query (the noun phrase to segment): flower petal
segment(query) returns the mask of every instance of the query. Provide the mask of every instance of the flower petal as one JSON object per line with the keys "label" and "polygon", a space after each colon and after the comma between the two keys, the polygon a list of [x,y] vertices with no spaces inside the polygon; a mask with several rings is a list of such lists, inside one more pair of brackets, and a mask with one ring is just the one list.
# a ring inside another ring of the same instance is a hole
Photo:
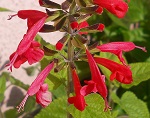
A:
{"label": "flower petal", "polygon": [[97,62],[96,63],[100,64],[109,69],[112,73],[110,77],[110,80],[114,80],[116,77],[116,80],[120,82],[125,84],[129,84],[133,81],[132,77],[132,73],[130,69],[128,69],[130,68],[124,65],[122,65],[108,59],[96,57],[93,59]]}
{"label": "flower petal", "polygon": [[128,52],[136,48],[142,49],[142,50],[146,52],[146,51],[145,47],[141,47],[137,46],[132,42],[113,42],[105,44],[98,46],[97,45],[97,49],[98,49],[103,52],[109,52],[114,54],[117,55],[121,62],[125,65],[126,65],[124,58],[123,59],[122,54],[123,50],[124,52]]}
{"label": "flower petal", "polygon": [[122,0],[94,0],[94,3],[98,5],[103,8],[105,8],[110,12],[115,15],[119,18],[123,18],[128,10],[128,4]]}
{"label": "flower petal", "polygon": [[73,80],[75,93],[76,95],[75,96],[68,98],[68,102],[71,104],[75,104],[74,105],[78,110],[83,111],[84,110],[86,105],[85,100],[83,94],[82,96],[80,92],[81,88],[81,87],[79,79],[75,69],[74,70],[73,68],[72,73]]}
{"label": "flower petal", "polygon": [[43,87],[45,90],[45,86],[47,90],[48,88],[47,87],[48,85],[47,84],[43,84],[40,89],[36,94],[36,102],[40,104],[41,105],[43,106],[41,107],[46,107],[47,106],[51,103],[52,99],[52,95],[51,92],[47,91],[48,90],[44,91],[46,90],[43,91]]}
{"label": "flower petal", "polygon": [[37,93],[39,90],[41,86],[44,82],[44,81],[48,75],[51,70],[53,69],[54,63],[53,61],[52,63],[51,63],[43,69],[39,75],[38,75],[29,88],[27,92],[28,95],[31,96]]}
{"label": "flower petal", "polygon": [[34,38],[38,32],[44,24],[47,17],[43,17],[43,18],[39,20],[39,21],[35,23],[33,27],[31,27],[29,31],[28,30],[27,35],[26,33],[18,46],[17,51],[16,51],[18,55],[20,55],[24,53],[30,46]]}

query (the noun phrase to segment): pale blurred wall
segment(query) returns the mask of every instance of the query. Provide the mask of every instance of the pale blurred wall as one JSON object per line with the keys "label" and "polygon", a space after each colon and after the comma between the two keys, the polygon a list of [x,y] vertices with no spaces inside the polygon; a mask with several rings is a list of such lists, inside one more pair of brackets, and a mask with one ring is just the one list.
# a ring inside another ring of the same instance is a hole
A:
{"label": "pale blurred wall", "polygon": [[[16,14],[17,12],[17,11],[25,9],[32,9],[45,11],[45,8],[39,6],[38,1],[39,0],[0,0],[0,7],[8,8],[9,9],[14,11],[12,12],[0,12],[0,68],[9,58],[10,54],[11,54],[16,50],[17,46],[25,33],[27,28],[26,25],[26,20],[19,19],[18,17],[15,17],[10,20],[6,20],[8,19],[8,15]],[[13,71],[11,74],[17,78],[22,81],[26,84],[31,84],[31,83],[35,77],[30,77],[26,75],[24,69],[23,71],[22,67],[28,67],[28,64],[26,63],[18,69],[14,69],[13,67]],[[55,44],[63,35],[62,33],[58,32],[53,32],[55,33],[41,34],[40,34],[41,36],[52,44]],[[9,93],[11,89],[11,87],[10,86],[6,93],[5,92],[6,97],[4,102],[7,102]],[[62,3],[62,0],[54,0],[55,2]],[[4,70],[7,71],[7,69]]]}

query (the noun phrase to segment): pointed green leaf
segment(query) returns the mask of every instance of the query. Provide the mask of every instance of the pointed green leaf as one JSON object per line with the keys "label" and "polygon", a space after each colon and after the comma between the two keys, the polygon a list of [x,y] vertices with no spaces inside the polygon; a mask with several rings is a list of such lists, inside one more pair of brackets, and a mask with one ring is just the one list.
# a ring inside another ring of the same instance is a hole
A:
{"label": "pointed green leaf", "polygon": [[52,56],[56,54],[57,52],[57,51],[50,49],[45,46],[43,46],[44,52],[45,55],[48,56]]}
{"label": "pointed green leaf", "polygon": [[79,40],[76,36],[72,38],[74,39],[71,40],[71,42],[75,47],[83,49],[85,48],[84,43],[82,43],[80,39]]}
{"label": "pointed green leaf", "polygon": [[149,117],[149,112],[147,107],[145,103],[141,100],[136,97],[134,93],[127,91],[129,92],[125,92],[121,98],[120,103],[121,108],[123,108],[127,114],[128,114],[130,118],[149,118],[150,116]]}
{"label": "pointed green leaf", "polygon": [[84,13],[91,14],[95,13],[95,12],[98,8],[98,6],[94,6],[90,7],[82,7],[79,11],[80,13]]}
{"label": "pointed green leaf", "polygon": [[54,24],[56,30],[60,30],[64,25],[66,21],[67,16],[64,16],[64,17],[54,23]]}
{"label": "pointed green leaf", "polygon": [[135,86],[142,82],[147,80],[150,79],[150,63],[145,63],[147,62],[143,63],[145,62],[141,63],[133,63],[129,65],[131,68],[133,76],[133,82],[131,84],[127,85],[122,85],[122,87],[127,88],[131,88],[129,87]]}
{"label": "pointed green leaf", "polygon": [[8,10],[10,9],[0,7],[0,12],[5,12],[10,11],[12,10]]}
{"label": "pointed green leaf", "polygon": [[61,10],[51,11],[47,9],[46,10],[46,11],[49,17],[47,18],[46,22],[55,20],[57,18],[61,16],[61,17],[66,13]]}

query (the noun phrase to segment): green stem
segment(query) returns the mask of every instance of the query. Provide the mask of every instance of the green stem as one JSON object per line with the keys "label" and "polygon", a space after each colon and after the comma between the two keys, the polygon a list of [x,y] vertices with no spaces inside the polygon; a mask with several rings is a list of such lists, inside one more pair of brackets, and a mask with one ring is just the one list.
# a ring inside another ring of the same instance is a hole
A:
{"label": "green stem", "polygon": [[[68,65],[68,75],[67,88],[67,97],[69,98],[70,93],[74,92],[73,91],[73,87],[72,76],[72,68],[71,68],[73,61],[74,51],[73,47],[71,43],[71,39],[69,39],[68,44],[68,62],[69,60]],[[69,112],[67,114],[67,118],[72,118],[72,116]],[[69,107],[69,102],[68,105]]]}

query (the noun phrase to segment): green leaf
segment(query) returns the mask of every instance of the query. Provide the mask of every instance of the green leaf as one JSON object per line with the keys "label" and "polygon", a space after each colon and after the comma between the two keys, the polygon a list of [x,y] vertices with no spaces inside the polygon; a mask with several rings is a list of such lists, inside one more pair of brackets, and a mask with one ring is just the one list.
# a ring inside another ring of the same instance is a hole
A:
{"label": "green leaf", "polygon": [[95,12],[98,8],[97,6],[93,6],[91,7],[83,7],[78,11],[81,13],[83,13],[94,14]]}
{"label": "green leaf", "polygon": [[8,10],[10,9],[0,7],[0,12],[5,12],[10,11],[12,10]]}
{"label": "green leaf", "polygon": [[4,75],[5,78],[7,78],[7,80],[11,82],[11,84],[18,86],[26,90],[28,89],[29,85],[24,84],[24,83],[10,75],[10,73],[4,72],[1,74]]}
{"label": "green leaf", "polygon": [[62,97],[57,99],[56,99],[47,107],[41,110],[41,111],[37,116],[36,114],[35,118],[66,118],[67,113],[66,109],[67,103],[66,97]]}
{"label": "green leaf", "polygon": [[133,82],[131,84],[127,85],[122,85],[122,87],[127,88],[131,88],[129,87],[135,86],[142,82],[147,80],[150,79],[150,63],[146,63],[142,62],[144,63],[133,63],[129,65],[131,68],[131,69],[133,76]]}
{"label": "green leaf", "polygon": [[2,74],[0,77],[0,101],[1,103],[4,98],[4,93],[6,89],[6,77]]}
{"label": "green leaf", "polygon": [[120,103],[121,108],[123,108],[127,114],[128,114],[130,118],[149,118],[150,116],[149,117],[149,112],[147,107],[145,103],[136,97],[134,93],[127,91],[129,92],[125,92],[121,98]]}
{"label": "green leaf", "polygon": [[66,21],[67,17],[68,16],[64,16],[59,20],[57,20],[54,24],[56,30],[60,30],[64,25]]}
{"label": "green leaf", "polygon": [[46,22],[55,20],[56,19],[59,17],[62,17],[66,14],[61,10],[51,11],[47,9],[46,10],[49,17],[47,18]]}
{"label": "green leaf", "polygon": [[17,110],[15,109],[11,109],[4,112],[4,114],[5,118],[17,118],[18,117]]}
{"label": "green leaf", "polygon": [[[104,101],[100,95],[96,94],[91,94],[86,97],[85,98],[88,105],[85,110],[81,112],[82,111],[77,110],[73,105],[71,105],[68,107],[68,111],[72,114],[74,118],[99,118],[100,115],[103,118],[112,118],[110,111],[106,112],[102,111],[104,110]],[[59,98],[55,100],[47,107],[41,110],[41,112],[34,118],[65,118],[67,113],[66,106],[67,108],[66,97],[62,97],[60,98]]]}
{"label": "green leaf", "polygon": [[117,93],[112,92],[111,94],[111,98],[115,103],[119,104],[120,103],[120,99],[119,98],[116,94]]}
{"label": "green leaf", "polygon": [[66,87],[63,85],[60,86],[55,90],[50,91],[52,92],[53,98],[56,98],[54,99],[59,98],[67,95],[66,92]]}
{"label": "green leaf", "polygon": [[91,94],[85,97],[85,99],[87,104],[88,104],[84,111],[82,111],[82,112],[78,110],[72,105],[69,106],[68,110],[71,114],[73,117],[74,118],[100,118],[98,117],[105,118],[112,118],[110,111],[104,112],[104,106],[105,108],[104,103],[104,101],[102,97],[98,94]]}

